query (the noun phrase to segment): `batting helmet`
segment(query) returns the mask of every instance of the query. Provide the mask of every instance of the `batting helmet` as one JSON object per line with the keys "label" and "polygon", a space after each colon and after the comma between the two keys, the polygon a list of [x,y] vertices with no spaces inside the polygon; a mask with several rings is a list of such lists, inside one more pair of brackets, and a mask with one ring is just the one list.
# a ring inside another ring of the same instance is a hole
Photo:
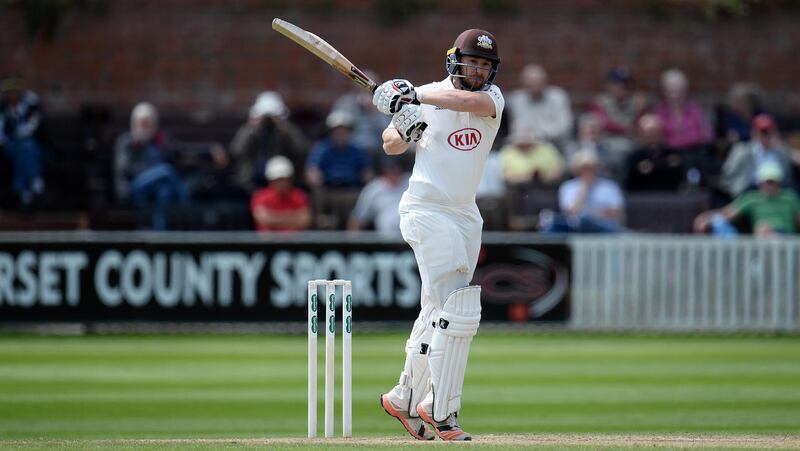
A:
{"label": "batting helmet", "polygon": [[470,29],[461,33],[456,39],[452,48],[447,51],[446,60],[446,67],[449,74],[456,77],[464,77],[459,72],[459,66],[465,65],[461,61],[461,56],[473,56],[487,59],[492,62],[492,70],[487,80],[484,85],[472,90],[478,90],[487,89],[493,81],[496,75],[500,61],[497,44],[493,35],[487,31],[479,29]]}

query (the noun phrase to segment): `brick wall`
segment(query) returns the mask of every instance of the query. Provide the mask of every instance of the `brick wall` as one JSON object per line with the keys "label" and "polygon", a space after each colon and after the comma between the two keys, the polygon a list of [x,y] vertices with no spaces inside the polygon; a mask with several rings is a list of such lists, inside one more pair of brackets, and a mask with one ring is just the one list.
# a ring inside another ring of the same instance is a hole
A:
{"label": "brick wall", "polygon": [[789,110],[798,108],[800,33],[796,14],[763,6],[746,19],[705,20],[697,3],[675,0],[664,2],[625,0],[517,0],[415,0],[419,8],[405,20],[388,25],[379,19],[378,5],[393,5],[385,1],[325,0],[108,1],[108,12],[101,15],[79,12],[66,13],[53,40],[28,35],[19,6],[0,6],[0,73],[21,72],[51,110],[73,110],[83,102],[108,104],[113,108],[128,108],[139,99],[153,100],[161,109],[209,112],[243,112],[261,89],[279,89],[293,108],[324,108],[351,84],[270,28],[272,17],[282,17],[324,37],[362,68],[373,68],[383,77],[404,77],[418,83],[444,78],[444,53],[458,33],[467,27],[482,27],[495,32],[503,60],[497,83],[507,91],[517,86],[519,69],[528,62],[541,62],[549,71],[553,82],[567,88],[579,105],[602,86],[604,75],[612,65],[628,64],[643,87],[654,90],[659,71],[676,64],[690,75],[693,91],[706,101],[722,95],[732,81],[756,80]]}

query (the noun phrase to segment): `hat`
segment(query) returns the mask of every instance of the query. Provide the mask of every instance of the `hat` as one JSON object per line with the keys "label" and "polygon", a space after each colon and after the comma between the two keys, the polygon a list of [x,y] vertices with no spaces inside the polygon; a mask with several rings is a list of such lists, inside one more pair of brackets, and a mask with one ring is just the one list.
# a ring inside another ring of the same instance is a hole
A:
{"label": "hat", "polygon": [[250,109],[249,114],[250,118],[258,118],[263,116],[272,117],[282,117],[288,115],[288,110],[279,93],[272,91],[265,91],[260,94],[253,105]]}
{"label": "hat", "polygon": [[770,131],[776,129],[775,123],[773,119],[770,115],[761,113],[753,118],[752,123],[752,129],[759,131]]}
{"label": "hat", "polygon": [[762,183],[768,181],[781,182],[783,178],[783,172],[781,168],[777,163],[773,162],[765,162],[758,167],[756,174],[756,179],[758,183]]}
{"label": "hat", "polygon": [[342,127],[353,128],[355,120],[352,114],[344,110],[335,110],[328,115],[326,119],[325,123],[328,129],[332,129],[338,127]]}
{"label": "hat", "polygon": [[612,69],[609,73],[608,77],[609,81],[611,81],[626,84],[630,82],[631,78],[629,70],[625,67],[619,67]]}
{"label": "hat", "polygon": [[571,156],[569,164],[571,169],[574,171],[582,167],[587,166],[598,166],[599,162],[596,152],[586,149],[588,150],[581,150],[575,153]]}
{"label": "hat", "polygon": [[265,168],[265,176],[268,181],[272,181],[276,179],[291,177],[294,173],[293,165],[287,157],[283,156],[275,156],[268,161]]}

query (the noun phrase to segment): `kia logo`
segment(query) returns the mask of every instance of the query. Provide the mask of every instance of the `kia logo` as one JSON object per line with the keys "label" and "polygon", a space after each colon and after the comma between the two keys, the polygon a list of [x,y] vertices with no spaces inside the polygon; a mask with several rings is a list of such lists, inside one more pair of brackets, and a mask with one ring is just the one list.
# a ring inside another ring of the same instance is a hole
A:
{"label": "kia logo", "polygon": [[448,143],[454,148],[461,151],[470,151],[478,146],[482,137],[481,133],[477,129],[471,128],[464,128],[451,133],[448,137]]}

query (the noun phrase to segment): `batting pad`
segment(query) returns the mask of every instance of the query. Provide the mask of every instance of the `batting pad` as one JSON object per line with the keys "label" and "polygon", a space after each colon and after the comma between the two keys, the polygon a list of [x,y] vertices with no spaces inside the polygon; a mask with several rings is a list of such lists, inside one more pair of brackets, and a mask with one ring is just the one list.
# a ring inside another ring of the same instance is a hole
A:
{"label": "batting pad", "polygon": [[472,339],[477,332],[481,317],[480,286],[470,286],[453,291],[446,299],[434,332],[429,353],[429,362],[433,395],[433,420],[444,421],[450,414],[459,411],[466,366]]}
{"label": "batting pad", "polygon": [[434,306],[430,305],[423,309],[414,325],[410,338],[406,343],[406,358],[405,365],[394,394],[398,402],[408,406],[409,417],[417,417],[416,406],[427,394],[430,389],[430,378],[428,356],[433,330],[432,321],[437,313]]}

